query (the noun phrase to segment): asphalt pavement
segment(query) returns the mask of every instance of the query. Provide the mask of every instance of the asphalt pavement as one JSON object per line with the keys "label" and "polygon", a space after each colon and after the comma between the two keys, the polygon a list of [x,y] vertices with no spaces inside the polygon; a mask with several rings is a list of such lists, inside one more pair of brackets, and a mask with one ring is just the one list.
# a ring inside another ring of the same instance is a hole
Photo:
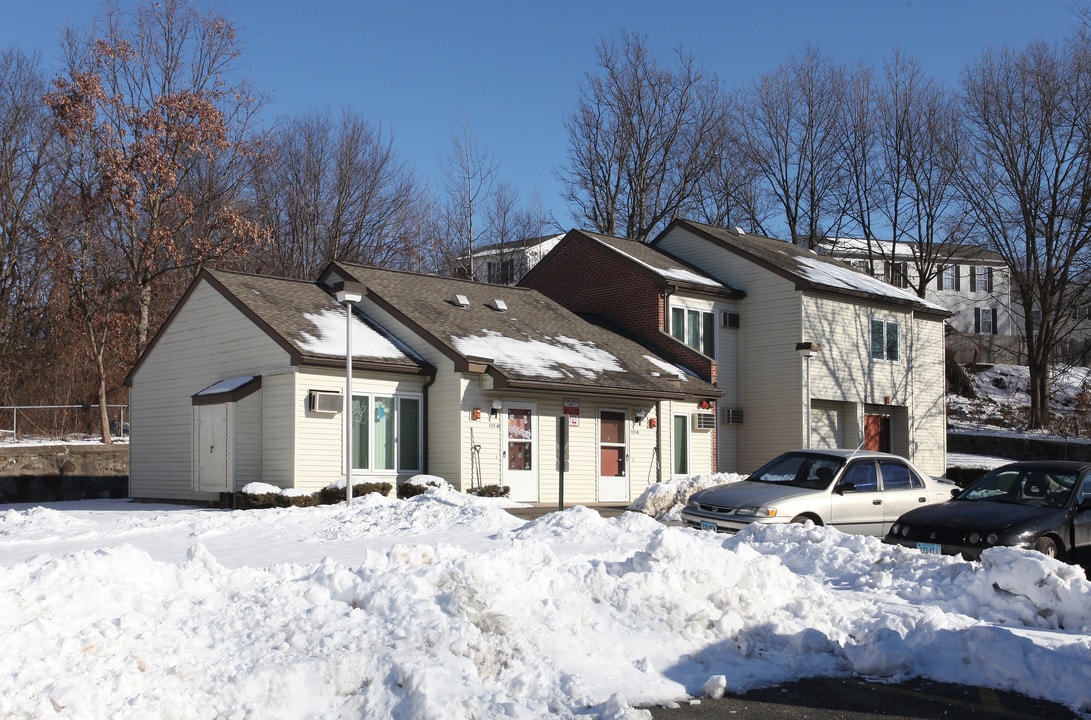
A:
{"label": "asphalt pavement", "polygon": [[[876,718],[892,720],[1074,720],[1080,717],[1062,705],[1013,693],[969,686],[934,682],[920,679],[894,684],[869,682],[858,678],[810,678],[776,687],[753,690],[741,695],[728,694],[718,699],[707,698],[680,703],[678,707],[648,707],[654,720],[869,720]],[[534,519],[559,509],[556,505],[539,504],[520,508],[509,508],[508,512],[523,519]],[[605,517],[613,517],[626,511],[625,505],[587,505]]]}
{"label": "asphalt pavement", "polygon": [[1079,717],[1070,710],[1058,704],[1003,691],[918,680],[895,684],[872,683],[856,678],[811,678],[777,687],[754,690],[743,695],[728,695],[719,699],[702,699],[696,704],[684,704],[676,708],[648,707],[654,720],[861,720],[879,718],[890,720],[1072,720]]}

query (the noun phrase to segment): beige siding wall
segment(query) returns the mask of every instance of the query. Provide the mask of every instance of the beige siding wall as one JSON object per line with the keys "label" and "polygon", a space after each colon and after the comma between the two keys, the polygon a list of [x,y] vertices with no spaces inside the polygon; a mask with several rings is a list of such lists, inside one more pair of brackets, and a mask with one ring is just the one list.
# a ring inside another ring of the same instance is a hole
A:
{"label": "beige siding wall", "polygon": [[261,375],[287,367],[289,356],[212,288],[202,282],[192,293],[134,377],[131,390],[130,491],[134,498],[165,498],[200,501],[212,498],[192,492],[192,395],[221,380],[242,375]]}
{"label": "beige siding wall", "polygon": [[294,367],[289,371],[264,375],[262,379],[262,444],[261,467],[262,481],[286,489],[292,487],[294,480],[295,460],[297,449],[295,437],[295,417],[292,404],[296,383],[296,372]]}
{"label": "beige siding wall", "polygon": [[909,457],[925,471],[938,476],[946,473],[946,435],[944,322],[940,320],[918,319],[908,339],[914,364],[912,380],[910,384],[909,447]]}
{"label": "beige siding wall", "polygon": [[262,481],[262,389],[236,402],[234,437],[234,487],[237,491],[248,483]]}
{"label": "beige siding wall", "polygon": [[[343,413],[314,413],[309,408],[309,396],[311,391],[345,392],[345,373],[323,368],[302,370],[297,374],[291,406],[294,412],[294,423],[297,428],[298,448],[295,467],[296,488],[313,493],[344,477],[343,452]],[[394,375],[361,374],[353,373],[353,395],[375,394],[383,396],[412,395],[421,396],[423,380],[402,378]],[[399,476],[397,470],[353,469],[353,483],[376,482],[396,483]],[[415,473],[405,473],[404,479]]]}
{"label": "beige siding wall", "polygon": [[821,338],[803,338],[801,299],[793,284],[773,273],[734,255],[681,229],[676,229],[660,241],[657,246],[699,267],[705,272],[734,287],[745,290],[748,295],[737,303],[741,327],[736,331],[724,331],[721,336],[734,332],[737,345],[737,407],[744,411],[744,423],[736,427],[737,449],[734,464],[730,457],[720,457],[720,467],[726,471],[749,472],[781,452],[801,446],[804,442],[802,407],[802,363],[794,348],[798,341],[811,340],[821,342]]}
{"label": "beige siding wall", "polygon": [[[892,415],[892,451],[906,455],[928,472],[942,475],[945,455],[943,321],[915,318],[912,312],[883,306],[854,304],[823,297],[806,297],[804,305],[805,333],[822,344],[822,351],[811,360],[811,396],[820,401],[852,404],[841,441],[843,447],[854,447],[863,441],[863,415],[868,404]],[[871,319],[897,323],[899,330],[899,360],[873,360],[870,355]]]}

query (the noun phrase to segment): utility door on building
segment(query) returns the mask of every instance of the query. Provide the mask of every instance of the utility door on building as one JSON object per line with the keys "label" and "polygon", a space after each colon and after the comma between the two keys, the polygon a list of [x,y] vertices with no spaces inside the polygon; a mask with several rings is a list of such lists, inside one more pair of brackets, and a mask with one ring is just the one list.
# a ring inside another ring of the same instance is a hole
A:
{"label": "utility door on building", "polygon": [[194,450],[194,491],[199,492],[229,492],[229,472],[228,403],[212,404],[195,406],[195,430],[194,435],[196,446]]}
{"label": "utility door on building", "polygon": [[872,414],[864,414],[864,449],[872,451],[891,452],[891,419],[890,415]]}
{"label": "utility door on building", "polygon": [[597,498],[598,502],[629,502],[628,454],[627,441],[627,415],[625,411],[615,410],[601,410],[599,417],[599,472]]}
{"label": "utility door on building", "polygon": [[539,502],[538,463],[538,447],[537,406],[533,403],[505,403],[503,407],[504,421],[501,428],[502,435],[502,454],[503,484],[510,488],[510,496],[512,500],[523,502]]}

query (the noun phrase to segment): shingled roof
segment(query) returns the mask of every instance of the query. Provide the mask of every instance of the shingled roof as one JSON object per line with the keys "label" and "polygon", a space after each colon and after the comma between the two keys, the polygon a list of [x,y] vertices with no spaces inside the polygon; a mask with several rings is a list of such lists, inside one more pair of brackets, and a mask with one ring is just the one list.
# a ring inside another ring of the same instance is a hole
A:
{"label": "shingled roof", "polygon": [[[335,298],[314,282],[203,269],[129,374],[130,379],[197,286],[204,282],[216,290],[290,354],[292,365],[344,366],[346,335],[345,311]],[[353,364],[360,369],[431,375],[433,368],[400,342],[370,321],[356,313],[353,323]]]}
{"label": "shingled roof", "polygon": [[323,273],[319,281],[353,280],[364,284],[368,298],[454,361],[457,370],[487,372],[499,388],[557,391],[583,391],[622,396],[674,398],[714,398],[722,392],[686,370],[668,362],[637,343],[591,323],[534,290],[386,270],[345,263],[333,263]]}
{"label": "shingled roof", "polygon": [[901,289],[858,271],[837,260],[813,252],[785,241],[746,233],[737,228],[729,229],[681,219],[674,221],[652,242],[653,246],[676,228],[683,228],[794,282],[798,289],[824,292],[856,299],[863,299],[908,307],[923,314],[948,318],[952,313],[944,307],[927,301],[906,290]]}
{"label": "shingled roof", "polygon": [[[658,279],[659,285],[733,298],[740,298],[746,296],[744,292],[708,275],[701,270],[670,254],[640,241],[616,237],[583,230],[573,229],[567,234],[563,243],[582,237],[616,254],[634,266]],[[533,267],[527,276],[534,273]]]}

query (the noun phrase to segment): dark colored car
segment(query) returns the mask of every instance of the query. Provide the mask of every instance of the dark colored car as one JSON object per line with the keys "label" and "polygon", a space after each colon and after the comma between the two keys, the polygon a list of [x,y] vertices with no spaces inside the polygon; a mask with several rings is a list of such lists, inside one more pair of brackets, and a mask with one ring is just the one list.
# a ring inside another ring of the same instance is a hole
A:
{"label": "dark colored car", "polygon": [[1030,461],[1009,464],[992,470],[948,502],[912,510],[899,517],[883,541],[915,548],[927,553],[959,554],[969,559],[977,559],[984,549],[994,546],[1010,546],[1036,550],[1052,557],[1066,557],[1074,551],[1091,545],[1091,484],[1088,480],[1091,463],[1055,461],[1038,462]]}

